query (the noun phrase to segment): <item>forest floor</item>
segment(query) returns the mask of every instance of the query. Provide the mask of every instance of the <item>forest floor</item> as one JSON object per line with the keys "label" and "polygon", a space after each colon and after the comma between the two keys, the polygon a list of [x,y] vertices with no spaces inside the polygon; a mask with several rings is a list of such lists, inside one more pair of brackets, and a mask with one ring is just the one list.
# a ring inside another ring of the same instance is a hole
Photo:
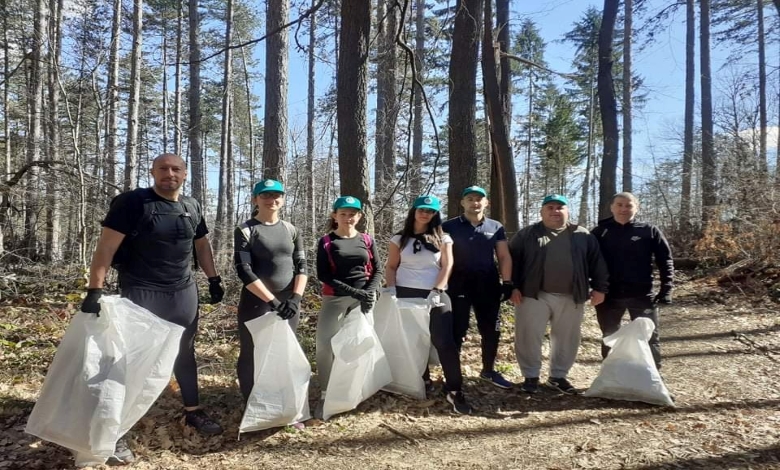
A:
{"label": "forest floor", "polygon": [[[665,382],[676,400],[676,408],[564,395],[545,391],[534,396],[499,389],[477,379],[480,359],[477,334],[469,336],[464,355],[465,393],[477,410],[470,416],[456,416],[440,396],[422,402],[380,392],[353,411],[333,418],[329,422],[309,421],[305,430],[279,429],[247,434],[236,439],[243,406],[233,373],[237,348],[235,307],[223,306],[202,315],[198,346],[202,403],[225,428],[224,435],[204,439],[182,426],[180,404],[174,381],[128,436],[137,457],[134,469],[263,469],[267,468],[366,469],[400,468],[613,469],[780,469],[780,305],[763,296],[727,292],[710,277],[683,281],[677,289],[674,305],[664,308],[661,317]],[[78,302],[71,293],[20,294],[0,302],[0,468],[39,469],[72,468],[73,462],[68,451],[22,432],[58,342]],[[592,308],[587,307],[579,358],[569,377],[576,386],[586,388],[598,374],[600,337]],[[509,314],[499,356],[500,369],[508,379],[521,380],[512,349],[511,319]],[[312,356],[314,315],[304,319],[299,331],[304,349]],[[319,395],[313,378],[311,397]],[[310,299],[309,311],[316,311],[315,299]]]}

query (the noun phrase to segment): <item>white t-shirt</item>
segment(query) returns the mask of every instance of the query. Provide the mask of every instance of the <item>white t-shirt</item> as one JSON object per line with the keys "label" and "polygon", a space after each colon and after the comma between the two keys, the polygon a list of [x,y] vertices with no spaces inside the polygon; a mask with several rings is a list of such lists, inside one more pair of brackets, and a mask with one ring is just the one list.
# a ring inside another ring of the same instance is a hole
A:
{"label": "white t-shirt", "polygon": [[[441,268],[440,260],[441,258],[441,252],[435,253],[423,247],[415,253],[414,251],[415,239],[410,237],[400,253],[400,263],[397,270],[396,277],[396,286],[429,290],[434,287]],[[395,235],[391,238],[391,242],[400,248],[401,239],[401,235]],[[444,234],[442,238],[442,245],[447,244],[452,244],[453,240],[448,234]]]}

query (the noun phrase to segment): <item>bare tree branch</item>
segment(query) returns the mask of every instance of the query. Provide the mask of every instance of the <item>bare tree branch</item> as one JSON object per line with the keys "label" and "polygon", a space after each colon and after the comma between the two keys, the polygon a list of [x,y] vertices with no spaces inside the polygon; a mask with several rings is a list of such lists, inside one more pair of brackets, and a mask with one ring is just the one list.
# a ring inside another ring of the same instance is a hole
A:
{"label": "bare tree branch", "polygon": [[500,56],[515,60],[523,64],[540,69],[547,72],[560,76],[567,79],[573,79],[577,78],[577,74],[571,73],[566,73],[555,71],[533,61],[508,53],[500,52]]}

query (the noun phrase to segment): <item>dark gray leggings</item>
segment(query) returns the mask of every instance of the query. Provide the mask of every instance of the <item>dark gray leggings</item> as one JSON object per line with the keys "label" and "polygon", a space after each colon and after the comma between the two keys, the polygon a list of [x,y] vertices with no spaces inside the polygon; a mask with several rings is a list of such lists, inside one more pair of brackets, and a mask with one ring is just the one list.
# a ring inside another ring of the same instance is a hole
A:
{"label": "dark gray leggings", "polygon": [[194,283],[181,290],[169,292],[151,290],[133,287],[121,289],[121,296],[127,298],[136,304],[145,308],[161,318],[171,322],[185,327],[179,346],[179,352],[175,362],[173,371],[180,388],[184,407],[194,407],[199,405],[197,366],[195,358],[194,341],[198,325],[198,294],[197,287]]}

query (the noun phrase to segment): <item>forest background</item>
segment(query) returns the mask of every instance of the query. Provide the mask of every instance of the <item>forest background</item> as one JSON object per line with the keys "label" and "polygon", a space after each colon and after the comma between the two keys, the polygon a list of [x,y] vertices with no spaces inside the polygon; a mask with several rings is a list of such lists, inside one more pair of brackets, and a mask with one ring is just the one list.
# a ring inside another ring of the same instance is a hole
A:
{"label": "forest background", "polygon": [[778,232],[778,122],[780,94],[778,36],[780,1],[750,0],[605,0],[602,5],[568,1],[526,2],[471,0],[447,1],[336,0],[246,2],[239,0],[134,0],[2,0],[3,71],[0,143],[4,180],[0,185],[0,252],[6,265],[34,261],[87,265],[109,200],[119,192],[149,184],[148,163],[161,152],[181,153],[190,168],[185,190],[204,206],[220,265],[227,266],[232,250],[232,227],[248,217],[251,185],[262,177],[278,178],[288,186],[286,218],[305,231],[310,248],[322,232],[333,198],[346,193],[365,200],[367,229],[382,239],[397,230],[412,197],[429,191],[445,198],[448,216],[457,215],[460,189],[475,183],[490,189],[492,216],[502,221],[510,233],[537,219],[538,202],[544,194],[556,192],[570,197],[572,220],[589,227],[608,214],[608,197],[620,190],[634,191],[642,202],[641,217],[666,229],[678,254],[718,263],[770,255],[765,240]]}

